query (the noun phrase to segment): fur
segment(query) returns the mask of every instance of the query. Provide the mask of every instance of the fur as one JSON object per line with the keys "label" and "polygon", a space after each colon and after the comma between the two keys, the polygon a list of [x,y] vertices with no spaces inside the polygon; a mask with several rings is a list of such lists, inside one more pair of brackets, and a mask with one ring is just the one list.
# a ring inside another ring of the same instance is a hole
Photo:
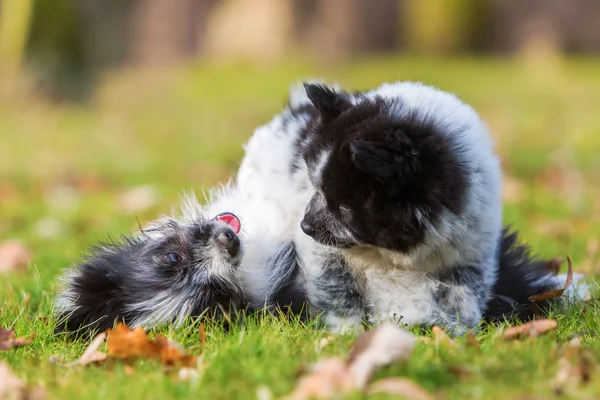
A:
{"label": "fur", "polygon": [[[495,320],[511,317],[528,318],[533,312],[527,297],[557,287],[561,283],[502,228],[501,171],[486,127],[471,108],[452,95],[421,84],[405,82],[385,84],[375,90],[353,94],[315,82],[291,89],[289,106],[264,125],[257,128],[245,147],[246,153],[235,181],[212,192],[205,207],[193,195],[184,199],[181,216],[156,222],[155,228],[119,246],[99,250],[88,262],[69,272],[57,308],[60,316],[71,315],[66,328],[86,325],[105,328],[117,317],[147,326],[174,321],[179,323],[193,309],[195,314],[212,306],[217,299],[238,306],[245,302],[253,309],[283,306],[297,312],[305,309],[305,301],[309,301],[311,316],[322,312],[328,329],[336,331],[354,330],[365,321],[376,323],[387,320],[413,325],[439,325],[455,335],[475,326],[484,318]],[[204,224],[213,224],[209,218],[223,212],[234,212],[242,222],[240,256],[224,260],[212,245],[199,244],[191,235],[174,235],[188,240],[179,246],[195,254],[183,275],[173,273],[158,286],[139,285],[136,279],[155,283],[160,270],[154,259],[144,258],[146,254],[156,254],[172,234],[164,227],[175,226],[182,233]],[[92,325],[99,318],[104,317],[105,325]],[[198,258],[210,266],[201,269]]]}
{"label": "fur", "polygon": [[[296,92],[291,115],[300,115],[304,125],[294,133],[294,146],[288,182],[297,183],[298,199],[309,199],[299,225],[302,232],[314,240],[307,241],[299,234],[295,238],[311,304],[325,311],[327,324],[334,330],[356,329],[364,318],[375,324],[385,320],[398,320],[411,325],[439,325],[452,334],[460,334],[476,326],[484,317],[491,320],[514,317],[525,319],[534,315],[528,296],[559,287],[559,280],[537,260],[529,256],[525,246],[516,243],[516,237],[505,232],[502,226],[501,169],[486,127],[473,109],[451,94],[418,83],[404,82],[385,84],[375,90],[352,94],[315,82],[304,85],[306,97],[303,102]],[[302,166],[296,158],[305,160]]]}
{"label": "fur", "polygon": [[64,275],[65,287],[55,304],[60,320],[57,331],[67,330],[72,331],[82,327],[87,330],[103,330],[112,326],[115,321],[122,321],[130,325],[139,325],[151,327],[169,322],[180,324],[189,315],[194,316],[242,307],[244,302],[243,292],[234,274],[243,257],[239,239],[228,226],[215,221],[199,219],[185,223],[170,218],[146,229],[137,237],[125,238],[120,242],[97,247],[85,261]]}

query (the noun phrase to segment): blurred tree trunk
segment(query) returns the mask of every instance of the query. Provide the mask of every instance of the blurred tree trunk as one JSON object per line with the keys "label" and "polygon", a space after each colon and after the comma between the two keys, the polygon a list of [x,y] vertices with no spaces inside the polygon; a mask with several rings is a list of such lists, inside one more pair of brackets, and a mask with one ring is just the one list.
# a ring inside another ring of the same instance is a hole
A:
{"label": "blurred tree trunk", "polygon": [[403,0],[402,31],[406,46],[410,50],[415,53],[433,54],[446,53],[469,50],[474,47],[480,35],[480,31],[486,20],[485,0]]}
{"label": "blurred tree trunk", "polygon": [[83,40],[83,51],[87,66],[93,71],[100,71],[106,68],[121,65],[127,60],[130,40],[130,20],[136,0],[80,0],[76,2],[82,26]]}
{"label": "blurred tree trunk", "polygon": [[565,38],[559,25],[561,16],[570,14],[569,6],[570,0],[531,0],[527,1],[513,0],[490,0],[492,16],[490,27],[490,49],[494,51],[512,53],[520,51],[529,51],[534,48],[543,48],[547,51],[558,51],[563,47]]}
{"label": "blurred tree trunk", "polygon": [[0,67],[3,73],[9,75],[9,79],[17,73],[24,57],[25,47],[30,27],[33,4],[33,0],[2,0],[0,3]]}
{"label": "blurred tree trunk", "polygon": [[145,66],[161,65],[178,63],[196,56],[198,49],[198,41],[199,29],[205,29],[207,17],[216,0],[137,0],[132,17],[132,37],[131,46],[132,56],[135,63]]}
{"label": "blurred tree trunk", "polygon": [[[356,54],[388,51],[396,48],[398,42],[399,0],[317,0],[314,6],[314,17],[308,35],[311,46],[319,56],[330,59],[347,57]],[[304,15],[303,20],[308,22],[308,18]]]}
{"label": "blurred tree trunk", "polygon": [[154,66],[175,64],[197,56],[201,43],[199,39],[206,29],[209,12],[219,0],[77,0],[85,28],[85,36],[87,56],[93,66],[98,69],[130,63],[140,66]]}
{"label": "blurred tree trunk", "polygon": [[551,50],[555,52],[569,51],[595,52],[600,51],[600,2],[596,0],[489,0],[492,16],[490,27],[490,49],[499,52],[536,51],[543,48],[547,51]]}

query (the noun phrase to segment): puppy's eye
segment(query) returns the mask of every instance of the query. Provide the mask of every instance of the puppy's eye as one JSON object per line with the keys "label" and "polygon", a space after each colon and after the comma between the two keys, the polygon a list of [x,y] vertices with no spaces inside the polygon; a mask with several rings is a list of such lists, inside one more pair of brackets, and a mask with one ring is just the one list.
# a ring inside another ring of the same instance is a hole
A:
{"label": "puppy's eye", "polygon": [[183,259],[181,255],[177,253],[173,252],[169,253],[168,253],[164,256],[165,260],[169,262],[174,264],[179,262]]}

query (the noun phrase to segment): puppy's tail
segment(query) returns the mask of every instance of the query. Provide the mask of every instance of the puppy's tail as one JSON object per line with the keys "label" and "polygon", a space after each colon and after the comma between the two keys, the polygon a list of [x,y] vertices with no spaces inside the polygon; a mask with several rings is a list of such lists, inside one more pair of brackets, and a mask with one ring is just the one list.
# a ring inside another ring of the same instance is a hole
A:
{"label": "puppy's tail", "polygon": [[556,268],[552,267],[553,262],[537,259],[531,255],[528,247],[518,242],[516,233],[503,229],[499,252],[499,262],[498,279],[493,289],[493,293],[483,317],[489,321],[501,321],[508,319],[528,320],[538,313],[548,309],[552,303],[582,300],[589,296],[589,288],[583,281],[583,274],[573,274],[572,285],[558,298],[539,301],[535,303],[528,299],[532,296],[564,288],[568,277],[567,274],[557,275]]}

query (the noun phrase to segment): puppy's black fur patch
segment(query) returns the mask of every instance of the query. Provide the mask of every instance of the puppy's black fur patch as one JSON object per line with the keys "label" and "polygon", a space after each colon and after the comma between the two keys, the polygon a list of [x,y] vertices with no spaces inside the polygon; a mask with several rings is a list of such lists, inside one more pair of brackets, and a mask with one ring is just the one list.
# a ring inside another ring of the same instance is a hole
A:
{"label": "puppy's black fur patch", "polygon": [[[397,102],[391,104],[380,98],[362,101],[350,108],[344,94],[325,89],[319,85],[307,85],[308,96],[315,101],[316,110],[326,110],[312,127],[311,138],[308,145],[304,147],[302,155],[310,169],[316,169],[323,152],[330,152],[317,180],[313,182],[326,200],[327,218],[321,218],[307,213],[306,217],[314,226],[316,233],[314,238],[324,244],[336,245],[335,235],[324,220],[336,220],[349,229],[359,243],[404,252],[423,242],[426,226],[415,217],[415,208],[420,210],[434,226],[439,220],[443,211],[449,210],[460,217],[465,201],[465,194],[470,184],[468,171],[456,151],[457,144],[452,142],[451,136],[440,131],[445,127],[437,127],[434,122],[408,114],[399,118],[389,111],[389,107],[403,107]],[[324,216],[323,209],[319,208],[320,217]],[[340,213],[340,208],[347,210],[345,214]]]}

